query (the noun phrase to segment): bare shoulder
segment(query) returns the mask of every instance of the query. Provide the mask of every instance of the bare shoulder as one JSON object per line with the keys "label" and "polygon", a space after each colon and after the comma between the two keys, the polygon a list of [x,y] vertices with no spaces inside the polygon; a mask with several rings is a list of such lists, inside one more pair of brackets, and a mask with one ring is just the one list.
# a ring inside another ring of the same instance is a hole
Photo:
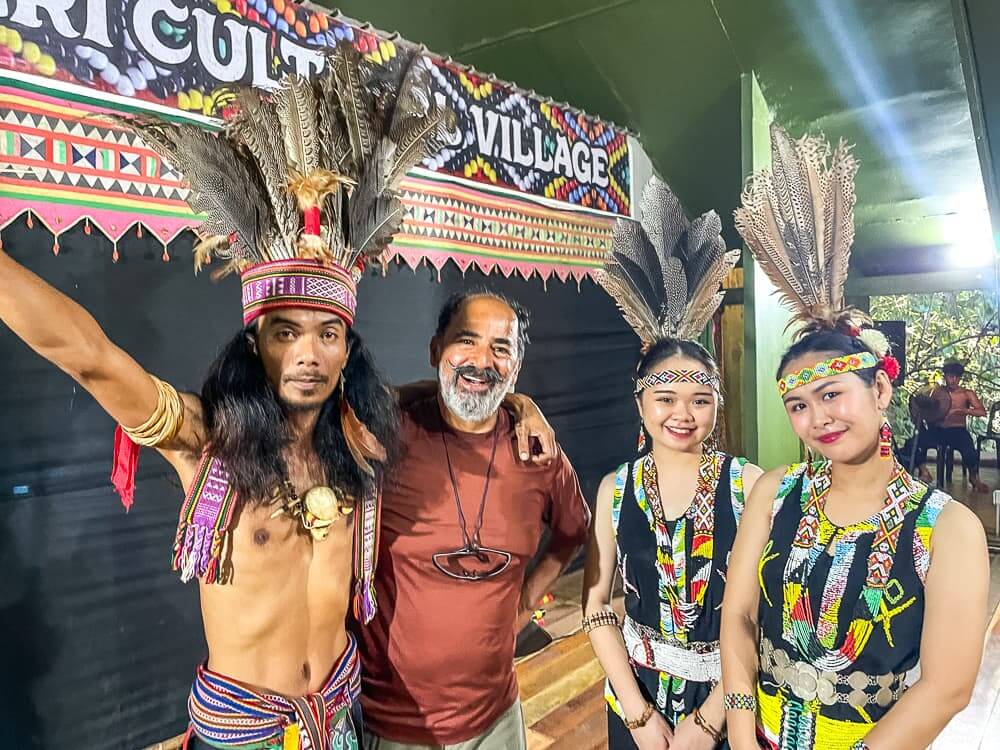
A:
{"label": "bare shoulder", "polygon": [[616,479],[620,466],[614,470],[609,472],[602,478],[598,487],[597,498],[597,505],[604,506],[610,507],[612,502],[612,498],[614,494]]}
{"label": "bare shoulder", "polygon": [[745,491],[748,492],[752,489],[764,474],[764,470],[757,465],[747,461],[744,466],[742,475],[744,484]]}
{"label": "bare shoulder", "polygon": [[606,495],[613,492],[617,471],[617,470],[607,473],[601,480],[598,490],[598,495]]}
{"label": "bare shoulder", "polygon": [[987,544],[984,526],[976,514],[969,508],[962,503],[954,500],[947,503],[942,510],[934,527],[933,540],[934,549],[939,549],[944,545],[955,548],[964,547],[969,547],[971,551],[986,550]]}
{"label": "bare shoulder", "polygon": [[772,499],[788,470],[789,466],[780,466],[770,470],[765,471],[755,466],[753,467],[759,472],[750,497],[750,502],[763,502],[758,498],[762,498]]}

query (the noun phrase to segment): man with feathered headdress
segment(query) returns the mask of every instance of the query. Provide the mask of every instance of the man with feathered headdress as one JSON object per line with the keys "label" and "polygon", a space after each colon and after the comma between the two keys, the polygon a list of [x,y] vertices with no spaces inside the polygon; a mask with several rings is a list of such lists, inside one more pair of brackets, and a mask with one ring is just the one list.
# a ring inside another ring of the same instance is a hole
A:
{"label": "man with feathered headdress", "polygon": [[397,189],[404,173],[437,149],[453,118],[430,91],[430,63],[421,53],[401,53],[391,66],[369,67],[352,45],[342,44],[315,81],[288,77],[272,98],[247,88],[237,95],[238,111],[219,137],[193,126],[141,119],[121,121],[181,172],[191,188],[189,203],[204,219],[195,262],[200,267],[214,256],[226,261],[221,272],[241,274],[244,328],[225,346],[198,395],[178,393],[109,341],[95,320],[83,309],[0,252],[0,318],[31,347],[79,381],[117,421],[113,481],[127,507],[132,503],[139,445],[155,447],[175,469],[186,491],[174,546],[174,566],[184,580],[198,577],[209,661],[200,667],[189,702],[195,744],[219,747],[349,748],[358,745],[352,712],[360,687],[357,647],[344,625],[353,593],[353,615],[364,624],[373,618],[380,486],[399,426],[396,399],[353,328],[358,280],[365,263],[381,256],[404,216]]}

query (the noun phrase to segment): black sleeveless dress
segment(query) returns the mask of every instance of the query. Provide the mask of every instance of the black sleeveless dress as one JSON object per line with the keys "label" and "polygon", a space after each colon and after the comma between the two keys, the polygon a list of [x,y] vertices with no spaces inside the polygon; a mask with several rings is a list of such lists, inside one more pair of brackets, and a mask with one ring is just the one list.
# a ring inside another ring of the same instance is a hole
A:
{"label": "black sleeveless dress", "polygon": [[[729,556],[744,503],[743,472],[747,460],[709,452],[703,459],[699,486],[704,488],[702,497],[697,496],[683,516],[670,522],[659,517],[658,503],[649,501],[648,495],[656,492],[655,464],[649,453],[618,468],[611,514],[616,535],[618,566],[625,590],[626,631],[647,633],[676,645],[671,652],[686,660],[683,649],[692,649],[690,659],[699,660],[698,653],[710,653],[717,661],[723,593]],[[673,727],[704,702],[718,678],[701,680],[689,679],[643,665],[657,662],[630,651],[631,666],[644,696]],[[621,717],[621,710],[609,682],[607,688],[609,750],[631,750],[636,747]]]}
{"label": "black sleeveless dress", "polygon": [[825,498],[831,484],[829,461],[790,466],[775,497],[771,533],[759,563],[760,595],[760,666],[758,684],[758,735],[763,747],[773,750],[850,750],[894,704],[906,687],[908,674],[918,663],[924,611],[924,580],[930,563],[931,533],[941,510],[951,498],[911,477],[898,464],[882,511],[863,522],[837,528],[824,514]]}

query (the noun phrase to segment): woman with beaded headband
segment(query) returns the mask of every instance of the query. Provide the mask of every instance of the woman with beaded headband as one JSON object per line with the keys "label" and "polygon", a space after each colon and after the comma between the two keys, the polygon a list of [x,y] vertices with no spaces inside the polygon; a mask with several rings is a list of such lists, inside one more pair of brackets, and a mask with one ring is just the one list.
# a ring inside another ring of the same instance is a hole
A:
{"label": "woman with beaded headband", "polygon": [[[823,140],[807,137],[794,142],[779,126],[771,125],[772,168],[756,176],[744,192],[736,226],[802,327],[778,366],[777,387],[793,429],[816,459],[767,472],[750,495],[733,552],[723,614],[723,670],[730,741],[734,750],[762,747],[778,750],[924,749],[970,698],[982,652],[989,572],[983,526],[969,510],[907,474],[895,459],[885,415],[898,367],[884,337],[868,327],[867,316],[845,307],[843,290],[854,232],[853,218],[855,161],[844,143],[832,151]],[[919,660],[919,678],[910,677]]]}
{"label": "woman with beaded headband", "polygon": [[[607,675],[609,748],[616,749],[662,750],[667,747],[710,749],[725,746],[718,646],[721,604],[728,557],[743,505],[743,497],[761,473],[758,467],[714,449],[712,437],[722,399],[718,366],[710,354],[693,339],[703,331],[723,298],[719,286],[738,258],[738,251],[726,252],[718,216],[712,211],[689,223],[676,196],[655,177],[643,191],[641,223],[621,219],[615,229],[614,246],[599,278],[643,343],[634,392],[641,419],[640,456],[607,475],[600,485],[588,551],[583,596],[584,628]],[[625,587],[625,617],[621,627],[610,605],[616,573]]]}

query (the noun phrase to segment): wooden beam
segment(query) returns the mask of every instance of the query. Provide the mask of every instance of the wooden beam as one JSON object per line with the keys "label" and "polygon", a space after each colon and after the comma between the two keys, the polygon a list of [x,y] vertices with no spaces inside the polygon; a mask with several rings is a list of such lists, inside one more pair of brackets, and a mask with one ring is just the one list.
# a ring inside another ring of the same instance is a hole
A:
{"label": "wooden beam", "polygon": [[[786,331],[789,314],[781,305],[774,293],[775,288],[756,265],[748,249],[743,250],[744,339],[741,388],[742,449],[745,456],[766,469],[797,460],[800,453],[799,442],[791,428],[775,386],[774,371],[790,339]],[[750,72],[742,75],[742,165],[744,176],[747,177],[770,165],[770,113],[755,75]],[[727,403],[727,418],[731,414]]]}

